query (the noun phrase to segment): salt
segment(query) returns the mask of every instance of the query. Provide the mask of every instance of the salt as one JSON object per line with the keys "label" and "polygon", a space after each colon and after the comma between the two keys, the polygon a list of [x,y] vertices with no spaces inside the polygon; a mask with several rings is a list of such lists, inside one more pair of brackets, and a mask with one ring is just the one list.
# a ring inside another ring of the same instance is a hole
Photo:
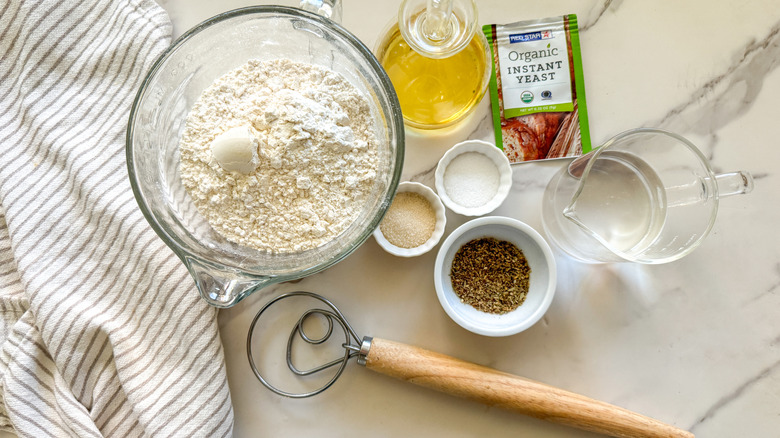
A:
{"label": "salt", "polygon": [[483,154],[476,152],[467,152],[454,158],[445,169],[443,178],[444,186],[447,196],[454,202],[464,207],[471,208],[483,206],[494,197],[498,191],[500,179],[499,171],[493,160]]}

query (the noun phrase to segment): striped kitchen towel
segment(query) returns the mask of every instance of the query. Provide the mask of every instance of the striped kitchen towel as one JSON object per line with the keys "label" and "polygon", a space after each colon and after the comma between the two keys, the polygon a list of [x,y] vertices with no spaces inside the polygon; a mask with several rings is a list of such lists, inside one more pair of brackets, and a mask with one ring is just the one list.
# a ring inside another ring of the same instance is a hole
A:
{"label": "striped kitchen towel", "polygon": [[201,301],[185,268],[149,227],[135,201],[127,178],[124,139],[131,104],[143,77],[156,57],[171,43],[171,23],[165,12],[151,0],[3,0],[0,4],[0,344],[0,427],[22,436],[118,436],[230,436],[233,416],[216,311]]}

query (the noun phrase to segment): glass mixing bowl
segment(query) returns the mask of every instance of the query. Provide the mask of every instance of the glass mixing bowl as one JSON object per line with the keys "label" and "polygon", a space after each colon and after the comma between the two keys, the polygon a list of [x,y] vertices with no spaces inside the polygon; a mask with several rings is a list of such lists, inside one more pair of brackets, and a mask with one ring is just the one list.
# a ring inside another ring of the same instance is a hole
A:
{"label": "glass mixing bowl", "polygon": [[[403,118],[393,86],[373,54],[354,36],[333,21],[299,9],[276,6],[260,6],[239,9],[218,15],[193,28],[177,40],[154,64],[141,86],[132,108],[127,132],[126,147],[129,177],[137,202],[151,226],[168,246],[179,256],[193,277],[202,297],[210,304],[219,307],[231,307],[256,290],[273,283],[296,279],[322,271],[348,256],[370,236],[381,220],[393,197],[400,177],[404,152]],[[182,185],[179,174],[179,141],[189,111],[204,89],[220,76],[252,59],[267,60],[280,58],[323,66],[339,73],[353,84],[369,102],[379,140],[379,171],[370,198],[353,224],[333,240],[317,248],[296,253],[270,254],[231,243],[213,230],[199,213]]]}

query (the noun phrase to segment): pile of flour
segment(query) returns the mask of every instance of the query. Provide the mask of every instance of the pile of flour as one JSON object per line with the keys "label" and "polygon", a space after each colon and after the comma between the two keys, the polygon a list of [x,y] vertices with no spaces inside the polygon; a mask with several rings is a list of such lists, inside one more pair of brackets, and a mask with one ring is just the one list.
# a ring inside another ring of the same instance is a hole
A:
{"label": "pile of flour", "polygon": [[[270,253],[285,253],[302,251],[320,246],[332,240],[352,224],[365,204],[377,177],[378,144],[368,102],[344,77],[322,67],[282,59],[271,61],[251,61],[221,77],[205,90],[189,114],[179,148],[181,156],[180,170],[181,180],[198,210],[213,228],[229,241]],[[217,136],[239,126],[247,126],[258,143],[258,166],[248,174],[224,170],[212,155],[210,144]]]}

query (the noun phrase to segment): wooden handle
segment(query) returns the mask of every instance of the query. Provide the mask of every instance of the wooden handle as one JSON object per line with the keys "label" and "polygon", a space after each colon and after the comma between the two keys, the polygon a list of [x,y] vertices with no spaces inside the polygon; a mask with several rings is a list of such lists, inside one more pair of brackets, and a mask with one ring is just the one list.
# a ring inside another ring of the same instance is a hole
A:
{"label": "wooden handle", "polygon": [[391,341],[374,338],[366,358],[366,367],[383,374],[432,389],[521,413],[529,416],[615,437],[638,438],[693,438],[692,433],[625,409],[544,384],[415,347]]}

